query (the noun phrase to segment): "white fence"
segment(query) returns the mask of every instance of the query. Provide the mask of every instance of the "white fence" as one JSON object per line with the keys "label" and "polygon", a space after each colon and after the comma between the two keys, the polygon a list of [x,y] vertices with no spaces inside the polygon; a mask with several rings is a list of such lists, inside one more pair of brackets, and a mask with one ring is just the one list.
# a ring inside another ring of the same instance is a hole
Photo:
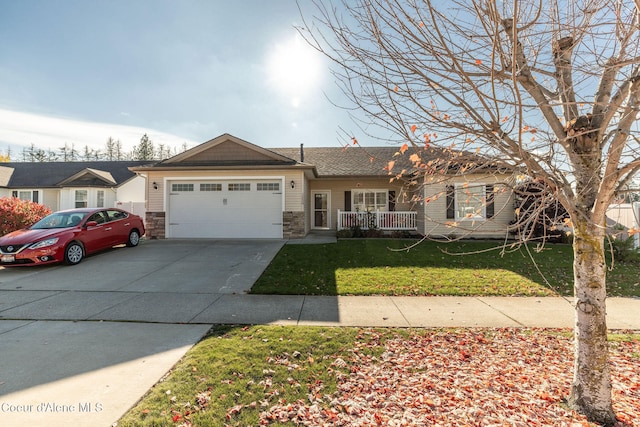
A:
{"label": "white fence", "polygon": [[372,228],[382,230],[417,230],[417,213],[409,211],[403,212],[360,212],[342,211],[338,210],[337,226],[338,230],[359,227],[362,229],[368,229]]}
{"label": "white fence", "polygon": [[140,216],[144,222],[146,214],[146,206],[145,202],[124,202],[116,201],[114,207],[122,209],[129,212]]}
{"label": "white fence", "polygon": [[[609,220],[609,226],[611,226],[611,221],[618,225],[624,226],[625,231],[629,229],[633,229],[637,230],[640,226],[640,202],[633,202],[635,203],[615,204],[610,205],[607,211],[607,216]],[[635,246],[640,247],[640,236],[637,232],[634,236]]]}

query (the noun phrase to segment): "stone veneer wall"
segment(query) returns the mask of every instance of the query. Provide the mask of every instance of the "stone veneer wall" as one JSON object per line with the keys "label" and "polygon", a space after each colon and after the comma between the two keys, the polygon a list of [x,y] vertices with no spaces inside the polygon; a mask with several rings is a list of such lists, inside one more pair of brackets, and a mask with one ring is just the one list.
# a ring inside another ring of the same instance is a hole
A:
{"label": "stone veneer wall", "polygon": [[145,222],[146,233],[146,237],[150,239],[165,239],[165,212],[146,212]]}
{"label": "stone veneer wall", "polygon": [[288,239],[303,238],[305,235],[305,223],[304,219],[305,217],[304,212],[295,211],[283,211],[283,238]]}

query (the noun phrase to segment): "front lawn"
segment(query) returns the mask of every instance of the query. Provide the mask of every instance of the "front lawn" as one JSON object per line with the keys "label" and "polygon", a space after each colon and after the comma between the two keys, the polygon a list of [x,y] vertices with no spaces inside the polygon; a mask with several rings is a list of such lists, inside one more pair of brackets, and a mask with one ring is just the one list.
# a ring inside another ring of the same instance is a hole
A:
{"label": "front lawn", "polygon": [[[220,326],[212,329],[209,336],[195,346],[165,379],[159,383],[117,423],[118,427],[180,426],[184,427],[330,425],[354,426],[399,425],[429,426],[484,425],[593,425],[567,408],[563,400],[568,394],[572,377],[572,341],[570,331],[513,329],[422,330],[259,326],[244,327]],[[618,335],[611,341],[611,352],[614,408],[623,426],[636,425],[640,402],[633,390],[640,389],[640,378],[637,371],[640,342],[637,335]]]}
{"label": "front lawn", "polygon": [[[524,248],[508,250],[502,255],[499,242],[469,241],[450,243],[425,241],[408,250],[400,250],[415,242],[409,240],[370,239],[366,240],[341,240],[336,244],[314,245],[285,245],[250,291],[257,294],[351,295],[463,295],[530,296],[562,295],[569,296],[573,294],[572,249],[570,245],[550,244],[538,254],[531,250],[535,263]],[[639,296],[640,292],[637,263],[618,263],[608,274],[608,296]]]}

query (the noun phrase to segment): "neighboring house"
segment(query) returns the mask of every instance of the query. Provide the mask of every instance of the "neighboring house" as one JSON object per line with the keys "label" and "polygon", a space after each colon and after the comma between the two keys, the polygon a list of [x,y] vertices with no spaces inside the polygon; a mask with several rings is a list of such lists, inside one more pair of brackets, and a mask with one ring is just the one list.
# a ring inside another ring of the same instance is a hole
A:
{"label": "neighboring house", "polygon": [[[147,237],[154,238],[300,238],[314,230],[336,230],[359,225],[365,228],[370,225],[384,231],[400,230],[435,236],[462,235],[471,230],[474,237],[505,237],[507,224],[514,219],[513,197],[500,183],[509,178],[487,170],[469,177],[418,179],[410,188],[404,186],[406,180],[392,179],[397,174],[410,179],[414,170],[408,153],[399,154],[396,147],[298,148],[263,148],[228,134],[224,134],[180,154],[152,165],[135,166],[130,169],[146,177]],[[390,160],[395,161],[392,170],[387,170]]]}
{"label": "neighboring house", "polygon": [[39,203],[48,207],[53,211],[79,207],[114,207],[119,206],[144,216],[145,192],[145,180],[130,170],[131,167],[139,166],[150,163],[139,161],[79,161],[77,162],[22,162],[0,163],[0,197],[14,197]]}

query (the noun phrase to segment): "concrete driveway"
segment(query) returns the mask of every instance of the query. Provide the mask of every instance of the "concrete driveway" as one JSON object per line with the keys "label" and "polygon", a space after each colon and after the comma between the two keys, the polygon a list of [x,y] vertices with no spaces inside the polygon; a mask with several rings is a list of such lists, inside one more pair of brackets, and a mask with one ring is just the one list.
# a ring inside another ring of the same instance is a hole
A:
{"label": "concrete driveway", "polygon": [[87,258],[75,266],[58,265],[33,268],[0,268],[0,319],[27,320],[90,320],[135,321],[170,323],[188,323],[225,295],[246,294],[285,242],[278,240],[164,240],[160,241],[144,241],[136,248],[119,247]]}
{"label": "concrete driveway", "polygon": [[110,426],[120,417],[180,359],[212,326],[205,320],[227,306],[224,298],[238,296],[248,291],[285,241],[165,240],[143,242],[136,248],[118,248],[89,257],[76,266],[50,266],[35,268],[0,269],[0,425],[13,427],[32,426]]}

